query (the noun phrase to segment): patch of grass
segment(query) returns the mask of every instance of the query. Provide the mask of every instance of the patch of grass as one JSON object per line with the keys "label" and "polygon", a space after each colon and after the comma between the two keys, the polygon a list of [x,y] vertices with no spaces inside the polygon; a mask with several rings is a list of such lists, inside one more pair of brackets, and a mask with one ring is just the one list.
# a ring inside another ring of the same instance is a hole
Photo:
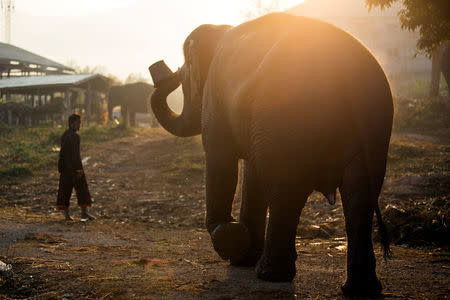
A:
{"label": "patch of grass", "polygon": [[82,144],[83,149],[89,146],[98,142],[102,142],[110,140],[117,138],[128,136],[134,134],[134,129],[129,127],[118,126],[114,126],[108,127],[96,125],[92,125],[85,127],[81,128],[80,133]]}
{"label": "patch of grass", "polygon": [[425,150],[420,148],[409,145],[402,144],[396,143],[391,143],[388,155],[388,160],[392,163],[398,162],[403,160],[407,160],[419,157],[424,155],[425,154]]}
{"label": "patch of grass", "polygon": [[32,174],[31,170],[25,167],[14,167],[0,171],[0,176],[18,177],[21,176],[28,176],[32,175]]}
{"label": "patch of grass", "polygon": [[193,160],[185,158],[180,158],[182,159],[178,159],[170,165],[170,166],[167,170],[167,172],[179,171],[184,172],[197,172],[202,173],[204,168],[203,164],[202,163],[194,162]]}
{"label": "patch of grass", "polygon": [[388,165],[387,163],[388,176],[408,174],[418,174],[424,176],[429,176],[433,174],[437,176],[441,176],[449,173],[449,162],[450,146],[446,145],[411,139],[394,136],[391,141],[388,156]]}
{"label": "patch of grass", "polygon": [[[28,176],[42,169],[53,167],[56,169],[60,143],[60,137],[67,128],[58,128],[44,127],[28,128],[2,125],[0,128],[0,175],[2,178],[7,177],[15,177]],[[110,127],[104,127],[96,125],[91,125],[81,129],[80,134],[81,138],[82,150],[83,150],[96,143],[131,135],[135,132],[133,128]]]}

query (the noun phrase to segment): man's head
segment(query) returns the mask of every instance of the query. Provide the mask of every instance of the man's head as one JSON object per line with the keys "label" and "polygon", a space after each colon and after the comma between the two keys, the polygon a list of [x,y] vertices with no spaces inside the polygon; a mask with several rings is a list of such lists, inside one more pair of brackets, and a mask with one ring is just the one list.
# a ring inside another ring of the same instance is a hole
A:
{"label": "man's head", "polygon": [[76,114],[71,114],[73,115],[70,115],[68,120],[69,124],[69,127],[75,131],[78,131],[80,128],[81,122],[81,118],[80,116]]}

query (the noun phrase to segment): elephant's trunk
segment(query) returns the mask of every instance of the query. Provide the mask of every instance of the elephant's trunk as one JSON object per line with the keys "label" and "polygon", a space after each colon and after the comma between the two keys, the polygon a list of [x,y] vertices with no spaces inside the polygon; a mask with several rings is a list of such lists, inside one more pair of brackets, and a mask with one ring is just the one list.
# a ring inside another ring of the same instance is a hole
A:
{"label": "elephant's trunk", "polygon": [[177,114],[171,110],[167,103],[167,96],[177,88],[180,84],[179,76],[174,76],[174,77],[155,89],[151,97],[151,107],[156,118],[164,129],[177,136],[181,137],[185,137],[197,135],[201,132],[199,119],[201,118],[195,113],[191,104],[187,101],[185,96],[182,114]]}

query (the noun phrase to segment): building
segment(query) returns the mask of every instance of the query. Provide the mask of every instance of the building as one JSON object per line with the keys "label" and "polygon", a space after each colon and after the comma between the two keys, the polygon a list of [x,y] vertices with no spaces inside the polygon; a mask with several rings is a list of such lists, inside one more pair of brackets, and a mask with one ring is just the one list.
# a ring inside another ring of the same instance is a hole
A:
{"label": "building", "polygon": [[98,74],[75,74],[74,69],[10,44],[0,43],[0,122],[11,124],[19,124],[28,125],[51,122],[60,122],[73,112],[82,115],[84,120],[88,121],[107,122],[107,109],[106,94],[110,85],[110,80]]}
{"label": "building", "polygon": [[73,74],[74,70],[71,68],[23,49],[10,44],[2,43],[0,41],[0,78],[15,76],[45,75],[52,74]]}
{"label": "building", "polygon": [[419,37],[418,33],[402,30],[400,24],[398,14],[401,8],[401,4],[395,4],[390,8],[382,10],[378,8],[372,8],[369,12],[364,0],[345,0],[341,1],[331,0],[306,0],[305,2],[287,11],[292,14],[316,18],[329,22],[347,31],[364,43],[375,56],[381,64],[388,76],[393,88],[394,92],[417,79],[430,79],[431,69],[431,60],[422,54],[416,56],[416,43]]}

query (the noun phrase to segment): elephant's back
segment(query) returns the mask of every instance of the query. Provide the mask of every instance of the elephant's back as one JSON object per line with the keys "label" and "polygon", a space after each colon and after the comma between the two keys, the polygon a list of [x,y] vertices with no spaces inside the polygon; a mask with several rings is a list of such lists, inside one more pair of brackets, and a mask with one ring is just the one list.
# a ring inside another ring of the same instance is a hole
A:
{"label": "elephant's back", "polygon": [[[283,171],[292,168],[325,165],[341,166],[358,147],[354,141],[359,139],[361,134],[356,123],[360,119],[367,119],[368,123],[363,126],[371,126],[378,115],[392,115],[392,99],[388,82],[384,73],[378,62],[366,47],[348,33],[328,23],[308,18],[277,14],[237,28],[227,38],[234,42],[233,49],[227,46],[222,50],[224,55],[217,60],[217,67],[221,68],[222,82],[226,82],[223,99],[228,109],[230,122],[237,137],[244,126],[248,133],[247,151],[258,154],[260,160],[271,161]],[[386,124],[382,131],[390,131],[391,124]],[[240,118],[240,122],[232,121],[236,116]]]}
{"label": "elephant's back", "polygon": [[[309,115],[316,113],[321,115],[332,114],[342,106],[349,105],[348,101],[365,101],[365,93],[382,90],[390,96],[389,84],[382,68],[370,51],[360,42],[348,33],[328,23],[309,18],[278,13],[269,15],[241,25],[229,31],[220,44],[210,69],[207,84],[213,98],[223,102],[225,109],[230,109],[230,115],[234,117],[236,113],[260,111],[271,111],[271,115],[291,113],[297,110],[301,116],[307,107]],[[370,106],[380,105],[392,108],[392,99],[386,96],[371,100]],[[252,117],[246,114],[246,118]]]}
{"label": "elephant's back", "polygon": [[267,15],[249,22],[244,23],[231,29],[226,33],[216,49],[216,54],[211,64],[209,76],[214,81],[221,79],[226,82],[226,86],[233,90],[232,85],[239,86],[246,82],[249,77],[258,77],[258,73],[263,74],[259,78],[269,82],[273,85],[282,82],[283,77],[287,77],[294,72],[297,76],[302,72],[310,74],[311,72],[322,73],[327,65],[332,68],[355,66],[356,60],[360,60],[367,64],[374,65],[383,73],[377,61],[366,47],[349,33],[331,24],[315,19],[299,16],[295,16],[283,13],[276,13]]}

